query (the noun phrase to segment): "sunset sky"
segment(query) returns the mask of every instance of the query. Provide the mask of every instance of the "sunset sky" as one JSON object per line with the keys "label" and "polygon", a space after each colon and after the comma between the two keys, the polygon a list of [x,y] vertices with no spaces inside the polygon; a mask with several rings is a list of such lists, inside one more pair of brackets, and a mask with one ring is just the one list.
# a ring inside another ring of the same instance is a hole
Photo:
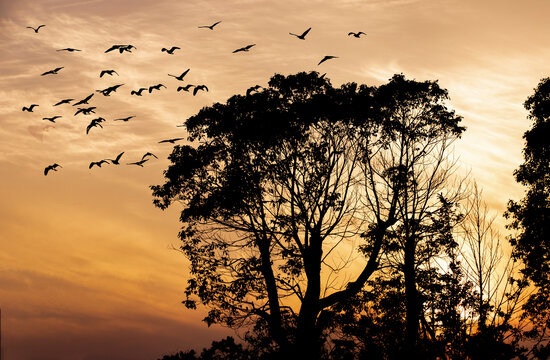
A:
{"label": "sunset sky", "polygon": [[[151,185],[162,183],[172,145],[157,143],[163,139],[186,136],[184,128],[175,127],[203,107],[221,101],[254,85],[265,85],[272,75],[314,70],[325,73],[335,87],[347,82],[381,85],[397,72],[415,80],[435,80],[450,93],[449,106],[462,116],[467,130],[455,146],[462,168],[472,173],[493,210],[502,213],[509,198],[520,199],[524,190],[514,182],[512,171],[522,162],[523,132],[531,125],[522,104],[543,77],[550,76],[550,2],[546,0],[360,0],[323,1],[185,0],[180,1],[110,0],[0,0],[0,302],[5,360],[32,359],[156,359],[166,354],[204,345],[229,333],[225,328],[209,328],[201,321],[205,311],[187,311],[182,304],[187,268],[186,260],[178,250],[178,206],[164,212],[152,206]],[[70,105],[51,106],[64,98],[79,100],[94,92],[89,106],[97,107],[96,114],[73,116],[77,108]],[[124,150],[121,164],[88,169],[89,162],[114,157]],[[210,91],[196,94],[176,92],[177,85],[206,84]],[[140,97],[130,95],[130,91],[160,83],[168,87]],[[131,53],[103,52],[114,44],[131,44],[137,47]],[[85,132],[88,122],[99,115],[108,120],[101,127]],[[139,160],[146,151],[158,155],[140,167],[125,164]],[[118,84],[125,84],[107,98],[94,91]],[[44,177],[45,166],[59,162],[64,167]],[[166,74],[178,75],[190,68],[183,84]],[[257,44],[250,51],[233,54],[233,50],[249,44]],[[304,42],[288,34],[301,33],[312,27]],[[98,77],[103,69],[115,69],[119,75]],[[160,49],[173,46],[182,47],[171,56]],[[21,111],[22,106],[40,104],[32,113]],[[56,75],[39,75],[57,67],[65,67]],[[221,21],[213,31],[197,27]],[[351,31],[368,33],[359,39],[346,35]],[[339,57],[317,66],[325,54]],[[61,115],[54,125],[41,118]],[[46,24],[38,33],[25,27]],[[83,50],[79,52],[55,51],[67,47]],[[112,120],[135,115],[128,123]]]}

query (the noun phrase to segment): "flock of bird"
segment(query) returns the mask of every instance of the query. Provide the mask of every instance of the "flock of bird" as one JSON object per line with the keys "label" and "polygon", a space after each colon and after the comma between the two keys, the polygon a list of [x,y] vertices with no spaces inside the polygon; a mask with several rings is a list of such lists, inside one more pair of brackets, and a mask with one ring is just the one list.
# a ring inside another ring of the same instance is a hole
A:
{"label": "flock of bird", "polygon": [[[121,152],[113,159],[102,159],[98,161],[92,161],[87,168],[91,169],[95,166],[100,168],[104,164],[120,165],[120,160],[125,152]],[[203,84],[195,85],[189,84],[176,87],[177,92],[183,91],[188,93],[193,87],[193,97],[200,91],[209,91],[208,87]],[[154,90],[160,91],[163,88],[167,88],[164,84],[160,83],[147,87],[142,87],[136,90],[131,90],[130,95],[137,96],[141,96],[144,91],[150,93]],[[119,45],[113,45],[104,52],[107,53],[118,50],[121,55],[126,52],[131,53],[133,49],[138,50],[134,45],[129,44]],[[159,159],[155,154],[148,152],[143,155],[139,161],[130,162],[126,165],[134,165],[142,167],[151,158]],[[102,116],[91,120],[86,129],[86,134],[89,134],[90,130],[96,127],[103,128],[102,123],[106,121]],[[91,106],[85,107],[77,107],[74,117],[80,114],[86,115],[95,114],[96,106]],[[125,84],[119,84],[95,91],[105,96],[109,96]],[[87,105],[95,94],[94,92],[83,99],[72,104],[72,106]],[[44,175],[48,175],[49,171],[58,171],[58,168],[62,168],[61,164],[55,163],[47,166],[44,170]],[[288,33],[300,40],[305,40],[312,28],[311,27],[300,34]],[[182,82],[191,69],[187,69],[179,75],[167,74],[171,77]],[[257,44],[250,44],[237,49],[231,53],[248,52]],[[45,72],[40,76],[57,75],[64,67],[62,66]],[[114,69],[105,69],[100,72],[99,77],[101,78],[105,75],[113,76],[114,74],[119,75]],[[162,48],[160,52],[165,52],[172,56],[176,50],[182,50],[177,46],[173,46],[169,48]],[[157,143],[167,143],[174,144],[178,141],[186,139],[182,137],[162,140]],[[222,21],[218,21],[210,25],[197,26],[198,28],[213,30]],[[65,104],[71,104],[75,99],[70,98],[61,100],[52,106],[59,106]],[[31,112],[40,105],[36,104],[27,105],[22,107],[22,111]],[[317,65],[320,65],[326,61],[338,58],[337,56],[327,55],[322,58]],[[255,85],[247,90],[246,95],[249,96],[252,92],[257,91],[262,87],[259,85]],[[357,32],[349,32],[347,36],[352,36],[359,39],[361,35],[366,35],[363,31]],[[62,116],[57,115],[50,117],[45,117],[42,119],[53,123]],[[83,50],[67,47],[55,51],[78,52]],[[40,25],[35,28],[30,26],[26,27],[38,34],[40,29],[47,25]],[[119,121],[127,122],[136,116],[132,115],[124,118],[113,119]],[[180,127],[185,125],[176,125]]]}

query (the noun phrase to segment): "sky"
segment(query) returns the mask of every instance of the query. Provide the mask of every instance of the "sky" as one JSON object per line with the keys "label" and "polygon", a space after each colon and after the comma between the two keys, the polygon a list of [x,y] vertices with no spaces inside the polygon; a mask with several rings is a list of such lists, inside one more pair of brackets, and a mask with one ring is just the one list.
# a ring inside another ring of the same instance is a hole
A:
{"label": "sky", "polygon": [[[523,132],[531,126],[522,104],[542,78],[550,76],[548,65],[550,58],[550,2],[543,0],[391,0],[293,1],[223,0],[149,1],[141,0],[0,0],[0,277],[0,306],[2,313],[3,360],[48,359],[155,359],[180,350],[201,348],[231,332],[223,328],[206,326],[202,321],[204,310],[188,311],[182,304],[189,265],[178,249],[178,206],[162,211],[153,206],[150,185],[161,184],[172,146],[157,141],[186,136],[184,128],[176,127],[205,106],[220,102],[257,84],[265,86],[272,75],[314,70],[325,74],[335,86],[350,82],[381,86],[397,72],[417,81],[435,80],[450,93],[449,107],[463,117],[467,131],[454,145],[463,170],[469,171],[481,188],[492,211],[501,215],[509,199],[520,199],[524,190],[513,180],[513,170],[522,162]],[[74,116],[75,108],[70,104],[51,106],[64,98],[81,99],[95,92],[89,106],[96,106],[96,114]],[[210,91],[196,94],[176,91],[177,85],[205,84]],[[113,157],[124,151],[120,164],[89,168],[90,162]],[[160,83],[168,87],[137,97],[129,92]],[[114,44],[131,44],[137,47],[130,53],[104,52]],[[94,91],[118,84],[124,84],[108,98]],[[141,167],[125,165],[137,161],[147,152],[157,154]],[[90,119],[104,116],[103,128],[94,127],[86,134]],[[44,167],[57,162],[63,167],[44,176]],[[303,42],[288,33],[301,33],[308,28],[313,28]],[[119,75],[99,77],[100,70],[115,69]],[[256,43],[249,52],[231,53],[237,48]],[[183,83],[167,75],[178,75],[190,68]],[[160,50],[173,46],[182,47],[171,55]],[[20,111],[29,104],[39,104],[32,113]],[[367,33],[359,39],[346,35],[351,31]],[[316,65],[326,54],[339,57]],[[56,115],[63,116],[52,123],[41,119]],[[221,21],[213,30],[197,28]],[[26,27],[46,24],[37,33]],[[40,75],[61,66],[57,75]],[[55,51],[67,47],[83,50],[79,52]],[[134,115],[128,122],[113,120]]]}

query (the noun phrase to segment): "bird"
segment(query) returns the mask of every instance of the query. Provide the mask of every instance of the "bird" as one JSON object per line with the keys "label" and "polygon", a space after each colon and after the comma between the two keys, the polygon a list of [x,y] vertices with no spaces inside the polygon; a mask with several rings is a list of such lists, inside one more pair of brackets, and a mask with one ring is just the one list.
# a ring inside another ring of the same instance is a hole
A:
{"label": "bird", "polygon": [[122,118],[114,119],[114,121],[122,121],[126,122],[130,120],[130,119],[136,117],[134,116],[128,116],[130,117]]}
{"label": "bird", "polygon": [[297,37],[298,39],[305,40],[305,36],[308,34],[311,29],[311,27],[309,28],[300,35],[299,35],[292,33],[289,32],[289,34]]}
{"label": "bird", "polygon": [[87,127],[86,130],[86,134],[88,134],[91,128],[94,127],[98,126],[101,128],[103,128],[101,124],[104,120],[104,119],[100,117],[101,118],[93,119]]}
{"label": "bird", "polygon": [[81,100],[74,104],[72,105],[75,106],[83,104],[88,104],[88,102],[94,95],[93,93],[91,94],[85,98]]}
{"label": "bird", "polygon": [[166,86],[162,84],[158,83],[160,84],[154,85],[149,87],[148,91],[150,92],[148,93],[151,93],[153,89],[160,90],[161,86],[162,87],[166,88]]}
{"label": "bird", "polygon": [[62,49],[59,49],[55,51],[66,51],[70,52],[81,51],[83,51],[78,49],[72,48],[66,48]]}
{"label": "bird", "polygon": [[58,67],[58,68],[51,70],[48,71],[41,74],[41,76],[47,75],[50,74],[57,74],[58,72],[59,71],[65,67]]}
{"label": "bird", "polygon": [[126,164],[129,165],[136,165],[142,167],[143,167],[143,163],[144,163],[150,159],[143,159],[141,160],[136,162],[128,163]]}
{"label": "bird", "polygon": [[113,76],[113,73],[117,74],[118,77],[119,74],[114,70],[102,70],[100,73],[100,79],[103,75],[107,74],[111,76]]}
{"label": "bird", "polygon": [[141,92],[148,89],[146,88],[140,88],[140,89],[136,91],[134,90],[131,91],[131,95],[142,96]]}
{"label": "bird", "polygon": [[97,90],[95,91],[101,93],[105,96],[110,96],[111,92],[116,92],[116,90],[120,87],[124,85],[125,84],[117,84],[119,85],[115,85],[102,90]]}
{"label": "bird", "polygon": [[69,104],[71,100],[72,101],[75,99],[65,99],[63,100],[62,100],[52,106],[57,106],[63,104]]}
{"label": "bird", "polygon": [[188,92],[191,87],[196,86],[194,85],[189,84],[185,86],[179,86],[177,89],[178,92],[182,90]]}
{"label": "bird", "polygon": [[169,143],[173,144],[177,141],[184,140],[184,138],[171,138],[173,139],[168,139],[159,141],[158,143]]}
{"label": "bird", "polygon": [[96,107],[91,107],[87,108],[78,108],[77,112],[73,115],[75,116],[80,113],[83,113],[85,115],[89,115],[91,113],[95,113],[94,109],[96,109]]}
{"label": "bird", "polygon": [[214,27],[220,23],[222,22],[220,21],[215,22],[214,24],[207,26],[198,26],[198,28],[207,28],[211,30],[214,30]]}
{"label": "bird", "polygon": [[141,160],[143,160],[148,157],[153,157],[157,159],[159,158],[154,154],[150,152],[148,152],[143,155]]}
{"label": "bird", "polygon": [[96,162],[91,162],[89,166],[89,170],[90,169],[95,165],[99,167],[102,167],[100,166],[104,163],[108,163],[106,164],[110,163],[106,160],[104,158],[103,160]]}
{"label": "bird", "polygon": [[47,25],[40,25],[36,28],[29,26],[26,27],[29,28],[33,30],[34,30],[35,33],[39,33],[38,32],[41,27],[45,27]]}
{"label": "bird", "polygon": [[255,46],[255,44],[250,44],[252,45],[248,45],[244,47],[234,50],[232,53],[243,52],[241,51],[248,52],[251,47]]}
{"label": "bird", "polygon": [[367,34],[361,31],[356,33],[354,32],[349,32],[348,35],[349,36],[353,35],[354,37],[359,38],[360,38],[360,36],[361,34],[366,35],[367,35]]}
{"label": "bird", "polygon": [[260,85],[256,85],[252,87],[247,90],[246,95],[248,96],[254,91],[259,91],[257,90],[261,88],[261,86]]}
{"label": "bird", "polygon": [[180,81],[183,81],[183,79],[187,74],[190,70],[191,69],[186,69],[188,70],[184,71],[181,75],[177,76],[170,74],[167,75],[170,76],[171,76],[175,78]]}
{"label": "bird", "polygon": [[331,59],[337,58],[339,57],[334,56],[330,56],[328,55],[324,57],[318,64],[319,65],[324,62]]}
{"label": "bird", "polygon": [[206,85],[196,85],[193,91],[193,96],[195,96],[199,90],[207,91],[208,93],[208,89]]}
{"label": "bird", "polygon": [[44,117],[43,120],[45,120],[49,121],[53,123],[55,123],[55,120],[62,117],[62,116],[57,115],[52,117],[47,118],[49,117]]}
{"label": "bird", "polygon": [[57,171],[57,167],[62,167],[62,166],[56,163],[53,164],[48,166],[44,169],[44,175],[46,176],[50,170]]}
{"label": "bird", "polygon": [[121,152],[121,153],[117,155],[117,156],[114,160],[112,159],[105,159],[111,161],[111,163],[115,165],[119,165],[120,164],[119,161],[121,157],[124,153],[125,152]]}
{"label": "bird", "polygon": [[171,55],[173,54],[175,50],[180,49],[182,48],[175,46],[171,47],[170,49],[164,48],[161,49],[161,52],[165,52]]}
{"label": "bird", "polygon": [[22,111],[33,112],[33,108],[39,106],[38,104],[32,104],[27,107],[23,106],[22,109]]}
{"label": "bird", "polygon": [[124,51],[131,52],[131,48],[137,49],[136,47],[130,44],[126,45],[114,45],[105,51],[105,53],[115,50],[120,50],[118,51],[122,54]]}

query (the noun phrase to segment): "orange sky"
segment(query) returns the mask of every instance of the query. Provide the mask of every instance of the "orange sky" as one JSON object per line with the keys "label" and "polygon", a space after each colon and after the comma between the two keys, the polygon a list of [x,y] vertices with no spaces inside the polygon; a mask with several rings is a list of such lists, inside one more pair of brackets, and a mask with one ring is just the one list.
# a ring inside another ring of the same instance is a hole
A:
{"label": "orange sky", "polygon": [[[522,104],[542,77],[550,76],[549,1],[399,0],[283,1],[224,0],[149,1],[139,0],[0,0],[0,306],[3,312],[4,360],[33,359],[153,359],[177,350],[204,345],[222,336],[226,329],[209,329],[200,320],[204,313],[186,310],[181,303],[186,280],[187,262],[177,250],[178,208],[163,212],[153,207],[149,185],[161,183],[171,145],[157,143],[164,138],[185,136],[184,129],[175,127],[200,109],[256,84],[265,85],[271,75],[316,70],[327,75],[335,86],[350,81],[379,86],[399,71],[416,80],[437,80],[451,95],[450,106],[463,116],[467,131],[455,147],[465,169],[470,169],[493,209],[502,212],[508,199],[521,197],[522,189],[513,181],[512,172],[521,162],[522,135],[529,125]],[[93,92],[117,84],[125,84],[108,98],[97,93],[90,102],[106,120],[103,129],[93,128],[87,136],[84,131],[92,116],[74,115],[75,106],[51,106],[64,98],[81,99]],[[139,160],[147,150],[159,155],[142,168],[125,165],[88,169],[89,162],[115,156],[124,150],[123,163]],[[174,90],[180,83],[166,74],[179,74],[190,67],[185,83],[206,84],[211,91],[194,96]],[[169,88],[139,97],[129,95],[131,90],[161,82]],[[113,44],[133,44],[138,48],[131,53],[103,52]],[[63,168],[44,177],[44,166],[58,162]],[[121,76],[98,78],[102,69],[115,69]],[[291,36],[287,32],[300,33],[312,26],[304,42]],[[247,53],[232,54],[233,50],[248,44],[257,44]],[[368,36],[358,39],[346,36],[349,31],[365,31]],[[22,112],[21,107],[33,103],[41,105],[32,113]],[[181,46],[172,56],[160,51],[161,47]],[[43,72],[64,65],[58,75],[39,76]],[[340,57],[317,66],[318,61],[327,54]],[[67,46],[84,50],[73,53],[54,51]],[[222,21],[213,31],[196,27]],[[46,24],[37,34],[25,27]],[[53,125],[41,118],[62,115]],[[127,124],[112,119],[135,115]]]}

